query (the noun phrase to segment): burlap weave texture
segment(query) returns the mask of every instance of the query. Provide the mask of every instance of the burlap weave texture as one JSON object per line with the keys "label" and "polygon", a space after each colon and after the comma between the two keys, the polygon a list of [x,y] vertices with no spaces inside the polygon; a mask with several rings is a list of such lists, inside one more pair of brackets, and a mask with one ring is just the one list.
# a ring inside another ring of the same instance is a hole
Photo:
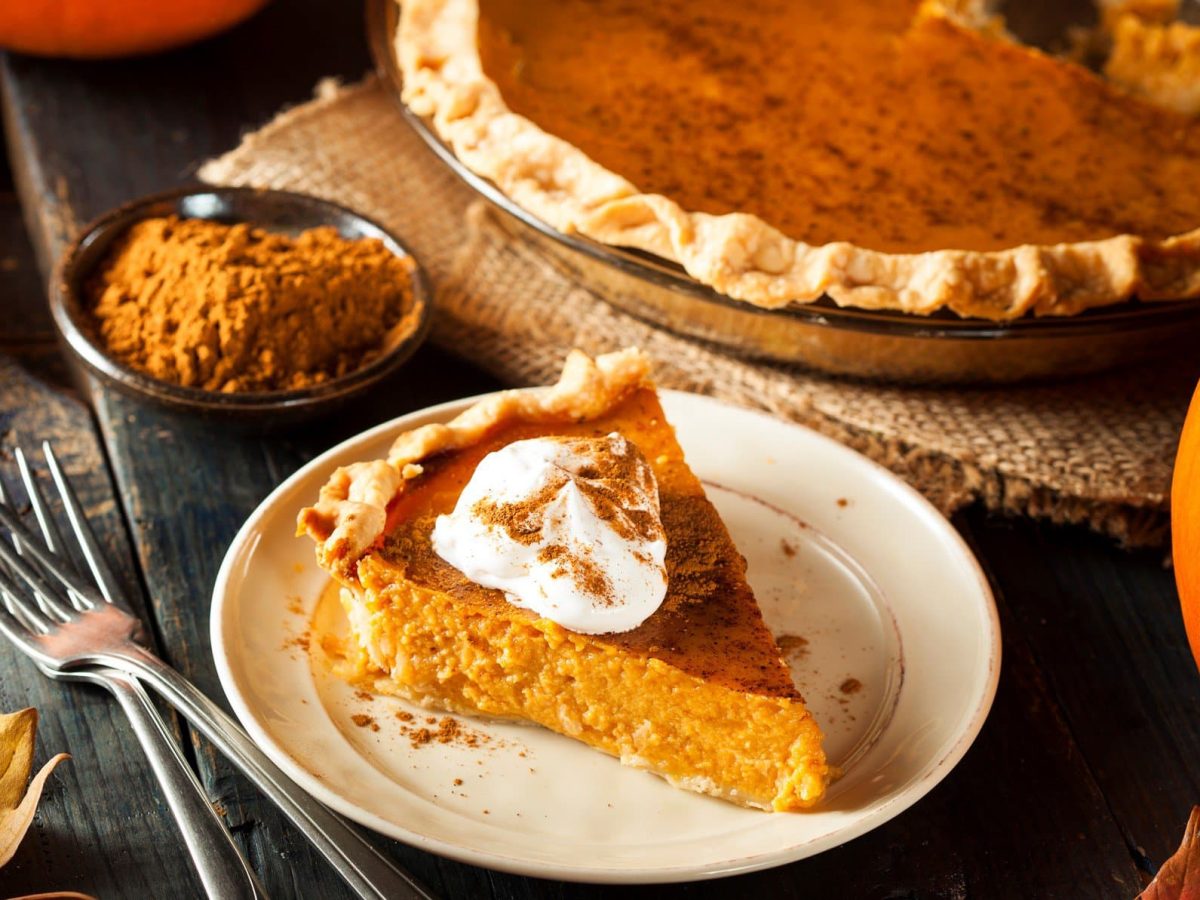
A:
{"label": "burlap weave texture", "polygon": [[372,79],[352,87],[321,86],[316,100],[285,112],[226,155],[206,164],[199,174],[208,182],[299,190],[352,206],[400,233],[428,269],[438,294],[433,340],[512,383],[543,383],[553,378],[567,349],[576,345],[592,353],[639,344],[656,358],[659,384],[704,393],[807,425],[850,445],[901,475],[947,513],[978,499],[992,509],[1085,524],[1130,545],[1162,544],[1167,533],[1167,500],[1174,447],[1199,366],[1191,359],[1054,385],[961,389],[885,386],[833,379],[791,368],[736,359],[712,347],[675,336],[619,312],[568,279],[494,223],[492,214],[427,148],[403,120],[387,91]]}

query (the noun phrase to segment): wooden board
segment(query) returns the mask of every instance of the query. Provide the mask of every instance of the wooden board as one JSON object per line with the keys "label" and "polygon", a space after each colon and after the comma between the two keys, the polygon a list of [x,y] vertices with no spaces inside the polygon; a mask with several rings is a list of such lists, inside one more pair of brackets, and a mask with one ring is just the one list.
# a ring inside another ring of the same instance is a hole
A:
{"label": "wooden board", "polygon": [[[5,641],[0,641],[0,710],[11,711],[32,705],[41,711],[35,765],[61,750],[73,756],[52,775],[33,827],[12,862],[0,872],[0,888],[6,896],[56,890],[150,896],[163,887],[162,873],[169,873],[182,896],[200,889],[181,842],[172,839],[174,826],[149,767],[119,709],[98,688],[52,683]],[[86,406],[70,391],[42,298],[41,279],[22,227],[16,197],[0,183],[0,298],[5,314],[0,320],[0,475],[9,494],[19,501],[24,497],[9,449],[19,440],[28,449],[41,439],[52,440],[86,507],[97,519],[98,530],[118,578],[141,601],[130,546],[94,425]]]}
{"label": "wooden board", "polygon": [[[976,745],[949,779],[911,811],[867,836],[810,861],[729,881],[629,890],[632,895],[704,898],[732,895],[917,897],[1131,896],[1177,843],[1191,803],[1200,800],[1200,685],[1179,623],[1170,575],[1153,554],[1131,556],[1076,530],[996,520],[974,511],[956,521],[978,550],[998,590],[1005,635],[1004,672],[995,708]],[[0,229],[0,303],[23,303],[0,330],[0,426],[19,417],[22,429],[72,443],[75,468],[87,472],[91,503],[113,502],[103,528],[169,659],[212,696],[223,700],[207,643],[209,595],[220,559],[242,519],[276,483],[315,453],[370,424],[439,401],[496,387],[488,376],[432,347],[421,351],[392,382],[330,420],[261,438],[183,420],[88,385],[95,423],[67,388],[40,305],[40,286],[26,265],[7,278],[2,263],[16,232],[11,200]],[[169,55],[111,63],[70,63],[7,58],[0,83],[13,173],[43,276],[78,223],[132,197],[188,180],[198,162],[235,144],[239,134],[267,120],[280,106],[304,100],[321,76],[356,77],[368,67],[357,5],[331,0],[276,0],[262,15],[225,36]],[[95,771],[57,775],[35,839],[22,849],[12,890],[70,886],[106,897],[189,896],[195,889],[173,829],[105,697],[47,683],[0,647],[0,698],[9,708],[32,702],[44,710],[42,751],[95,747]],[[203,781],[274,896],[347,897],[347,892],[289,825],[193,733],[183,732]],[[446,897],[601,897],[603,889],[507,876],[453,863],[378,838],[374,841]],[[40,877],[67,871],[71,878],[49,886]]]}

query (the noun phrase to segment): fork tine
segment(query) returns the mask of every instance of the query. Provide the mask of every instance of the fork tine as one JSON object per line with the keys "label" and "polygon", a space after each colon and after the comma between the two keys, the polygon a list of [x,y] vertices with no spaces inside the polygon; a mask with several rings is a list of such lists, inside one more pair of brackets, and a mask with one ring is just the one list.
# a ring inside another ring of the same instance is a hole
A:
{"label": "fork tine", "polygon": [[[0,597],[6,610],[32,631],[47,633],[53,626],[45,616],[49,614],[43,599],[35,595],[38,611],[33,610],[25,603],[21,601],[15,575],[4,563],[0,561]],[[0,482],[0,500],[4,495],[3,486]]]}
{"label": "fork tine", "polygon": [[[15,446],[13,451],[22,482],[47,547],[50,551],[64,557],[64,564],[68,563],[65,547],[61,533],[51,515],[44,496],[28,462],[26,455],[20,446]],[[70,567],[75,568],[72,562]]]}
{"label": "fork tine", "polygon": [[[0,521],[31,555],[55,577],[69,588],[77,591],[84,600],[94,603],[94,589],[62,570],[55,555],[49,553],[23,524],[12,508],[6,503],[0,503]],[[55,614],[65,618],[72,618],[76,613],[63,592],[46,580],[39,571],[18,553],[14,546],[5,541],[0,541],[0,558],[18,575],[46,600]]]}
{"label": "fork tine", "polygon": [[[17,445],[14,449],[14,454],[26,493],[48,550],[59,555],[64,568],[76,577],[80,577],[81,572],[67,553],[64,542],[39,486],[27,461],[26,456],[21,447]],[[67,591],[67,598],[76,609],[83,611],[89,607],[74,591]],[[17,546],[17,550],[21,553],[21,548]]]}
{"label": "fork tine", "polygon": [[49,441],[42,441],[42,450],[50,472],[64,506],[72,531],[82,550],[84,557],[104,599],[110,603],[115,603],[120,591],[117,581],[106,561],[104,555],[83,511],[75,492],[66,478]]}
{"label": "fork tine", "polygon": [[27,628],[45,633],[49,631],[54,627],[43,615],[21,599],[21,592],[7,566],[0,564],[0,591],[4,596],[4,606],[10,614],[21,619]]}
{"label": "fork tine", "polygon": [[[12,502],[7,495],[7,491],[2,480],[0,480],[0,503],[6,504],[11,506]],[[11,536],[14,546],[20,553],[21,545],[21,541],[16,535]]]}
{"label": "fork tine", "polygon": [[[53,604],[48,601],[46,597],[35,591],[33,595],[33,600],[41,614],[38,618],[46,617],[43,621],[51,620],[62,621],[67,617],[55,611]],[[17,584],[20,580],[13,569],[0,560],[0,572],[6,573],[11,584]],[[23,542],[15,535],[9,535],[12,545],[12,549],[24,557]],[[5,490],[2,479],[0,482],[0,503],[10,504]],[[23,605],[14,614],[27,621],[29,617],[25,612],[33,612]],[[14,598],[19,603],[16,594],[12,594]],[[62,600],[70,600],[63,595]]]}
{"label": "fork tine", "polygon": [[53,627],[41,616],[35,618],[27,614],[28,608],[12,599],[12,595],[5,591],[0,591],[2,598],[1,609],[9,613],[18,622],[29,631],[36,634],[47,634]]}
{"label": "fork tine", "polygon": [[11,642],[28,655],[40,662],[46,663],[50,662],[35,640],[35,635],[11,613],[6,609],[0,607],[0,630]]}
{"label": "fork tine", "polygon": [[[61,533],[51,513],[43,492],[28,463],[26,455],[20,445],[13,448],[19,471],[30,504],[47,548],[52,553],[57,554],[64,569],[77,578],[82,575],[74,560],[70,557]],[[90,604],[73,591],[67,591],[67,598],[75,608],[81,611],[86,610]]]}

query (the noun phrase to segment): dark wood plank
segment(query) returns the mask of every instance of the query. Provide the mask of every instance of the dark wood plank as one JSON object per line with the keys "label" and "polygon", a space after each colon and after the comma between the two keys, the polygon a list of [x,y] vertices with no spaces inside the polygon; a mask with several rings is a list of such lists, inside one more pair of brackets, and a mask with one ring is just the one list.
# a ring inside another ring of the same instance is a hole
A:
{"label": "dark wood plank", "polygon": [[0,187],[0,350],[21,350],[34,346],[44,349],[52,347],[54,340],[54,331],[44,298],[41,277],[33,250],[29,243],[21,220],[20,207],[15,193]]}
{"label": "dark wood plank", "polygon": [[984,558],[1020,560],[1020,565],[995,566],[995,579],[1010,600],[1015,627],[1027,636],[1039,665],[1080,750],[1120,826],[1132,856],[1149,871],[1159,866],[1176,848],[1192,805],[1200,803],[1200,682],[1187,642],[1171,571],[1164,565],[1161,553],[1127,553],[1084,531],[974,517],[969,524]]}

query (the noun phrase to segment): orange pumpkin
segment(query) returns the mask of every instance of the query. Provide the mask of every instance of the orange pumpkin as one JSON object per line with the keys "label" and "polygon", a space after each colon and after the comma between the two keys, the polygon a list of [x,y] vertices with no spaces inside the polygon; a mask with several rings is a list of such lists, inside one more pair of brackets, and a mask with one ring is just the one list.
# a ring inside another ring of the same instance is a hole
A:
{"label": "orange pumpkin", "polygon": [[1200,385],[1197,386],[1182,433],[1177,453],[1172,484],[1171,505],[1173,561],[1184,621],[1193,655],[1200,667]]}
{"label": "orange pumpkin", "polygon": [[112,57],[155,52],[211,36],[247,18],[265,4],[266,0],[86,0],[0,0],[0,47],[38,55],[86,58]]}

